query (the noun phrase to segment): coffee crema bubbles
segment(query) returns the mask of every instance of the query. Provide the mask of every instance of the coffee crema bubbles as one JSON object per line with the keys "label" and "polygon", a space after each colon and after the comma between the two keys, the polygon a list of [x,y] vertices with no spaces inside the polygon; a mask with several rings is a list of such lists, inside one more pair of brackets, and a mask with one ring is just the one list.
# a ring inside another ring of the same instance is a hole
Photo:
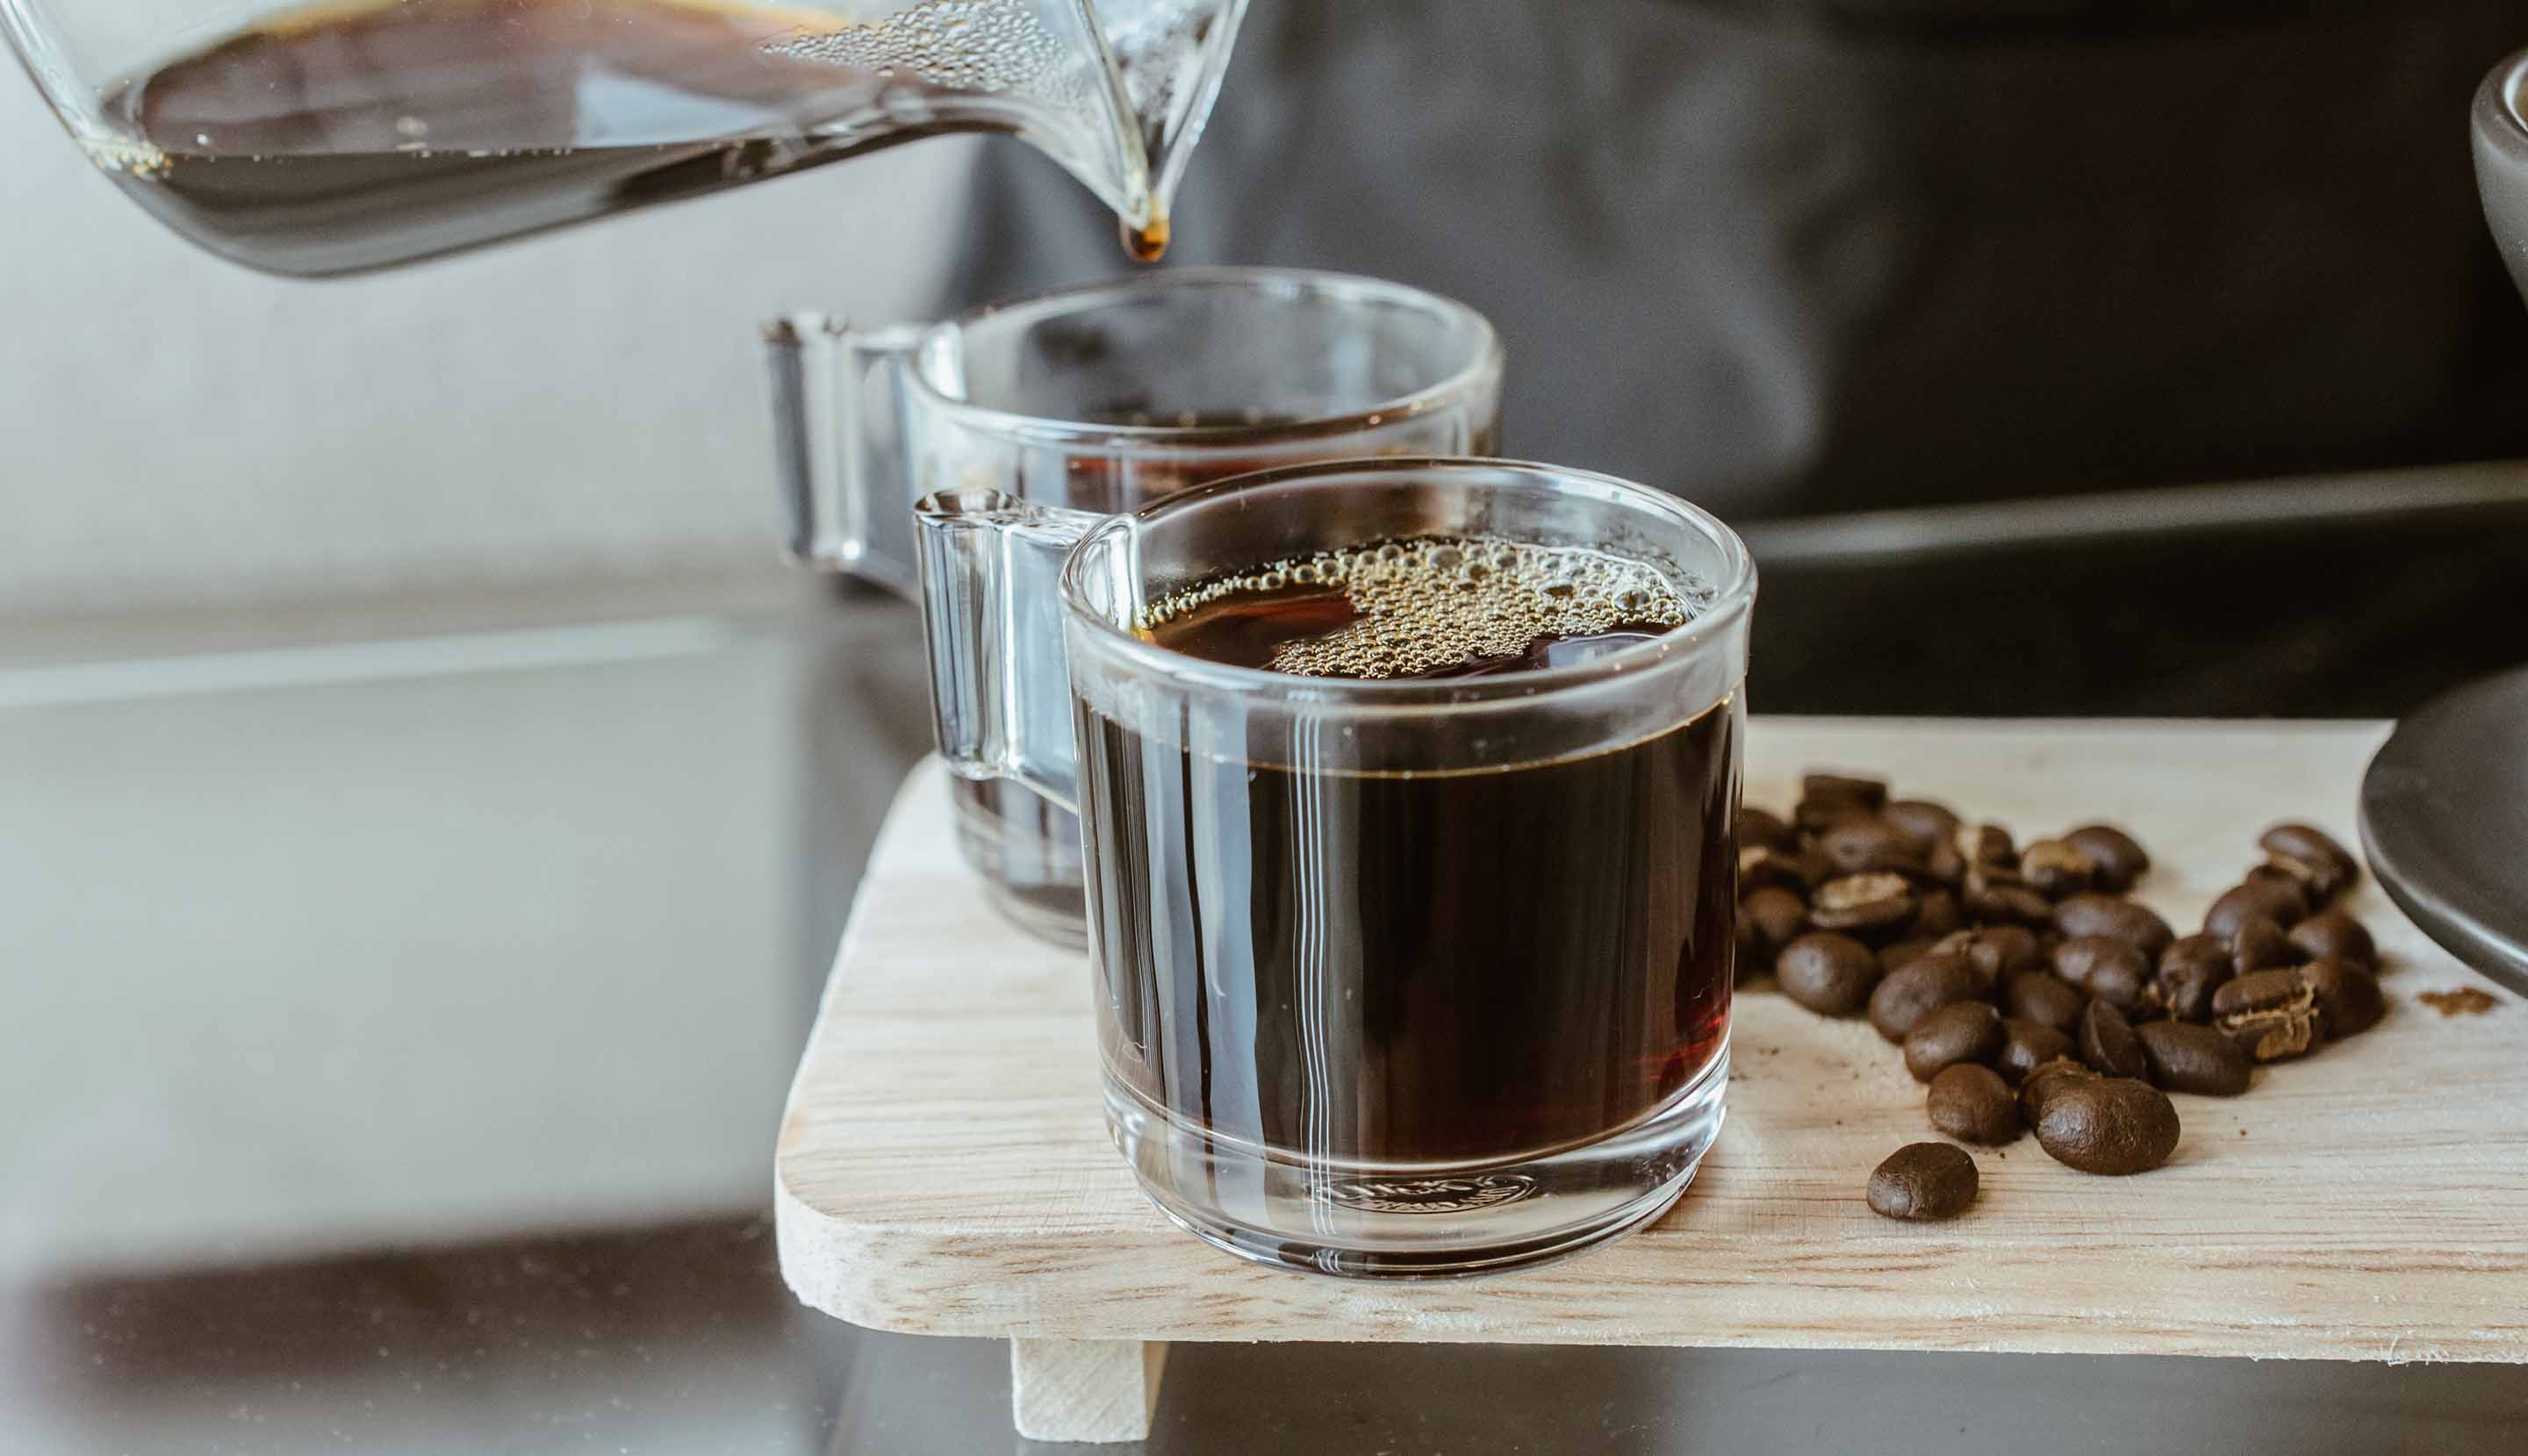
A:
{"label": "coffee crema bubbles", "polygon": [[1473,537],[1432,537],[1379,542],[1284,559],[1212,578],[1168,594],[1141,611],[1134,626],[1148,640],[1198,656],[1304,676],[1374,680],[1554,666],[1682,626],[1702,603],[1654,565],[1594,549]]}

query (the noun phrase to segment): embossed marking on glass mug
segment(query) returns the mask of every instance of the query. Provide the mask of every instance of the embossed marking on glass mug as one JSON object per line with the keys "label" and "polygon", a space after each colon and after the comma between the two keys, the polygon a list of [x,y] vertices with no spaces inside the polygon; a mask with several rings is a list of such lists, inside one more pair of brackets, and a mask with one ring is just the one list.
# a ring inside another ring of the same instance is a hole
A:
{"label": "embossed marking on glass mug", "polygon": [[1320,1182],[1312,1188],[1312,1196],[1319,1201],[1361,1212],[1396,1214],[1442,1214],[1470,1212],[1518,1201],[1538,1191],[1537,1178],[1524,1174],[1458,1177],[1340,1181]]}

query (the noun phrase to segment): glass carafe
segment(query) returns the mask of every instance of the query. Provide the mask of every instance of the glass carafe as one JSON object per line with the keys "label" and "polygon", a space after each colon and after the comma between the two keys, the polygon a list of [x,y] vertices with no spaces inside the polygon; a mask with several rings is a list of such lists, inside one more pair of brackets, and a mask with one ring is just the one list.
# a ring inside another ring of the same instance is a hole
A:
{"label": "glass carafe", "polygon": [[95,164],[161,220],[210,251],[268,272],[314,277],[372,269],[654,202],[711,191],[946,131],[1014,134],[1050,155],[1117,211],[1133,251],[1152,257],[1165,245],[1169,202],[1217,88],[1246,0],[846,0],[799,5],[699,0],[0,0],[0,25],[49,103]]}

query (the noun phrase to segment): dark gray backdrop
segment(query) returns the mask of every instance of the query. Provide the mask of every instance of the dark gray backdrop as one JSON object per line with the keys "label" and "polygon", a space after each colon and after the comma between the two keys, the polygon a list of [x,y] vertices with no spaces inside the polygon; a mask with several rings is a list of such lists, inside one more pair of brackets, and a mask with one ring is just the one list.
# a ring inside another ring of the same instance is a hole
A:
{"label": "dark gray backdrop", "polygon": [[[1259,0],[1182,198],[1173,261],[1308,264],[1393,277],[1463,297],[1496,317],[1511,348],[1507,452],[1602,468],[1679,490],[1736,518],[2528,453],[2528,318],[2501,273],[2474,197],[2464,130],[2471,89],[2502,53],[2528,43],[2528,10],[2515,0],[2267,4],[2048,0],[1712,4],[1678,0]],[[1022,147],[987,147],[950,307],[1122,269],[1112,222],[1076,184]]]}

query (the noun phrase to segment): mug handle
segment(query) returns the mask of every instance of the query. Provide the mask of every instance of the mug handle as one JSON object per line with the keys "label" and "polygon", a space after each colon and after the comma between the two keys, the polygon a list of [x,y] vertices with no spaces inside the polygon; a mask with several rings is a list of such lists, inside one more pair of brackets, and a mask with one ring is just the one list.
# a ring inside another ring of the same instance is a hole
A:
{"label": "mug handle", "polygon": [[915,507],[922,611],[937,742],[950,769],[964,779],[1013,779],[1074,813],[1078,808],[1078,757],[1064,636],[1060,576],[1072,549],[1107,517],[1094,512],[1041,506],[993,489],[957,489],[927,494]]}
{"label": "mug handle", "polygon": [[903,393],[913,352],[930,326],[919,323],[856,332],[844,318],[809,311],[774,320],[763,327],[773,387],[777,458],[790,526],[789,551],[805,564],[853,576],[912,599],[920,591],[911,513],[914,490],[902,413]]}

